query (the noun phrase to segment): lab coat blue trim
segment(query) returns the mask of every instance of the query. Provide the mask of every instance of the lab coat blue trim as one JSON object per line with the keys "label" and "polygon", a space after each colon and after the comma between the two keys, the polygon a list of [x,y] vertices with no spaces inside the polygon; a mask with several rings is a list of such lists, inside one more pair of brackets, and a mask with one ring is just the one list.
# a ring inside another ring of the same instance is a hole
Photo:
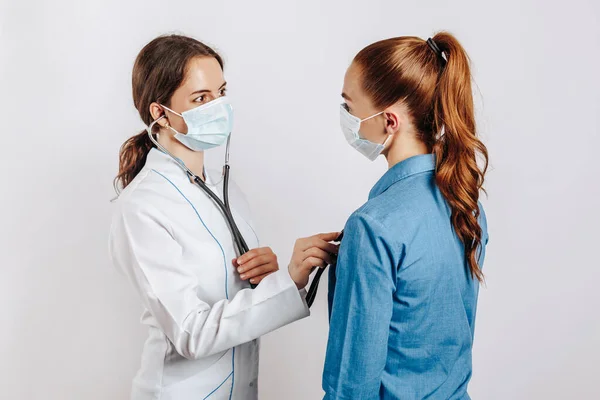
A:
{"label": "lab coat blue trim", "polygon": [[[193,209],[202,224],[209,233],[214,240],[218,244],[223,256],[225,272],[225,289],[226,299],[229,299],[228,292],[228,276],[225,253],[223,248],[221,244],[213,234],[204,222],[202,218],[196,208],[191,202],[174,183],[165,176],[156,170],[152,169],[152,171],[156,173],[170,183],[188,203]],[[232,382],[229,399],[231,400],[233,391],[234,384],[235,360],[235,346],[232,353],[232,371],[223,382],[203,399],[204,400],[206,399],[219,389],[231,376]]]}
{"label": "lab coat blue trim", "polygon": [[[233,375],[233,370],[222,383],[210,393],[205,397],[204,398],[203,400],[205,400],[211,396],[213,394]],[[233,389],[233,384],[232,387]]]}
{"label": "lab coat blue trim", "polygon": [[228,292],[228,275],[225,255],[224,250],[221,244],[206,225],[203,220],[199,213],[195,207],[191,202],[174,183],[162,174],[156,170],[152,169],[152,171],[156,173],[162,177],[170,183],[180,194],[188,203],[193,209],[197,216],[200,220],[202,224],[211,236],[219,246],[222,253],[224,263],[225,273],[225,289],[226,299],[229,299]]}
{"label": "lab coat blue trim", "polygon": [[234,385],[235,376],[234,371],[235,373],[235,347],[233,348],[232,363],[232,374],[231,372],[232,378],[232,382],[230,392],[229,400],[233,399],[232,398]]}

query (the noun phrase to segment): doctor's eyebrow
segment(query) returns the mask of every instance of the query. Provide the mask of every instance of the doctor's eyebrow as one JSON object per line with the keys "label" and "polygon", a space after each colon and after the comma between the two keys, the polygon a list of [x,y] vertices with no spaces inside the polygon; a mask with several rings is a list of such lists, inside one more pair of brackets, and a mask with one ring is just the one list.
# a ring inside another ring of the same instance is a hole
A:
{"label": "doctor's eyebrow", "polygon": [[350,97],[345,93],[342,93],[341,96],[348,101],[352,101]]}
{"label": "doctor's eyebrow", "polygon": [[[203,90],[198,90],[191,93],[190,92],[190,96],[198,94],[210,93],[211,91],[207,89],[201,89]],[[225,82],[220,86],[219,91],[223,89],[224,89],[227,84],[227,82]]]}

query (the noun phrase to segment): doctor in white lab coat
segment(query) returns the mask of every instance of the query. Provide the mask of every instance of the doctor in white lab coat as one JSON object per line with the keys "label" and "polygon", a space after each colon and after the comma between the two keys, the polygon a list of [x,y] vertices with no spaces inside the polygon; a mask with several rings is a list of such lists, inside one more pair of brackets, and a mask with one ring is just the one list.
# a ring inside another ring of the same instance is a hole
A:
{"label": "doctor in white lab coat", "polygon": [[[178,163],[182,162],[198,176],[203,177],[207,186],[221,197],[223,183],[204,170],[204,151],[222,144],[230,133],[232,110],[227,99],[222,60],[211,48],[191,38],[175,35],[158,37],[145,46],[137,57],[133,72],[133,91],[134,103],[142,119],[156,135],[159,143],[180,161],[156,148],[145,131],[127,141],[121,149],[119,174],[116,182],[123,189],[115,205],[109,240],[110,254],[114,264],[126,275],[143,304],[142,322],[148,326],[149,334],[144,346],[141,367],[133,382],[132,400],[148,400],[257,399],[259,336],[309,315],[304,289],[312,268],[329,264],[338,247],[329,243],[338,233],[318,235],[297,241],[289,267],[279,271],[276,255],[268,248],[260,248],[241,195],[234,187],[230,191],[233,217],[252,251],[237,259],[232,236],[221,212],[207,194],[191,181]],[[249,282],[259,284],[255,289],[249,289]]]}

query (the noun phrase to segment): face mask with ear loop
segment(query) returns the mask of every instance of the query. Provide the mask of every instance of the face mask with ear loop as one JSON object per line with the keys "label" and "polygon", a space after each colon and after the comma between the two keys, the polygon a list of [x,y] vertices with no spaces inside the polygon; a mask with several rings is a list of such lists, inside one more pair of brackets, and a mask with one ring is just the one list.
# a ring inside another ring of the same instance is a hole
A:
{"label": "face mask with ear loop", "polygon": [[[350,114],[345,104],[341,104],[340,113],[340,125],[348,143],[359,152],[365,156],[370,160],[373,161],[382,153],[392,135],[387,137],[383,144],[374,143],[360,137],[359,131],[361,122],[371,119],[379,115],[383,114],[383,111],[362,120],[359,118]],[[319,268],[317,271],[309,289],[308,290],[306,298],[308,306],[311,307],[315,299],[320,279],[326,268]],[[342,231],[340,235],[336,238],[335,242],[341,242],[344,232]],[[335,262],[330,267],[335,268]]]}
{"label": "face mask with ear loop", "polygon": [[224,96],[182,113],[178,113],[163,105],[161,107],[182,118],[186,124],[188,129],[187,133],[185,134],[179,132],[169,125],[167,127],[173,131],[175,139],[193,151],[205,151],[223,145],[228,139],[232,131],[233,119],[233,108],[227,96]]}
{"label": "face mask with ear loop", "polygon": [[[209,188],[203,180],[192,172],[181,159],[177,158],[159,143],[152,132],[154,125],[166,116],[164,115],[153,121],[147,128],[148,135],[153,144],[160,150],[171,157],[197,186],[211,198],[224,217],[232,236],[236,253],[238,257],[248,252],[249,248],[234,219],[231,210],[229,200],[229,174],[230,170],[229,159],[230,140],[233,112],[231,105],[224,96],[207,104],[179,114],[163,106],[165,108],[184,119],[188,128],[188,134],[181,134],[167,124],[167,127],[175,132],[175,138],[187,147],[196,151],[205,150],[219,146],[226,142],[226,151],[223,180],[223,201]],[[258,285],[251,284],[252,289]]]}
{"label": "face mask with ear loop", "polygon": [[349,145],[372,161],[376,160],[385,148],[391,136],[390,134],[382,144],[374,143],[368,140],[361,138],[359,130],[362,122],[369,120],[379,115],[383,114],[383,111],[361,120],[361,119],[349,113],[346,104],[341,104],[340,109],[340,126]]}

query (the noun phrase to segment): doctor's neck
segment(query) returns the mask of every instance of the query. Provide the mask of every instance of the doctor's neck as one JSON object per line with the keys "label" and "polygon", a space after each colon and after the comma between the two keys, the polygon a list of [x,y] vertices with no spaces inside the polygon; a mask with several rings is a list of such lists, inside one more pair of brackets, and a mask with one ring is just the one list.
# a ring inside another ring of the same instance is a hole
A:
{"label": "doctor's neck", "polygon": [[175,157],[181,159],[188,168],[197,176],[204,181],[204,151],[194,151],[188,148],[175,139],[171,133],[167,132],[167,128],[161,128],[160,133],[158,136],[158,142]]}

